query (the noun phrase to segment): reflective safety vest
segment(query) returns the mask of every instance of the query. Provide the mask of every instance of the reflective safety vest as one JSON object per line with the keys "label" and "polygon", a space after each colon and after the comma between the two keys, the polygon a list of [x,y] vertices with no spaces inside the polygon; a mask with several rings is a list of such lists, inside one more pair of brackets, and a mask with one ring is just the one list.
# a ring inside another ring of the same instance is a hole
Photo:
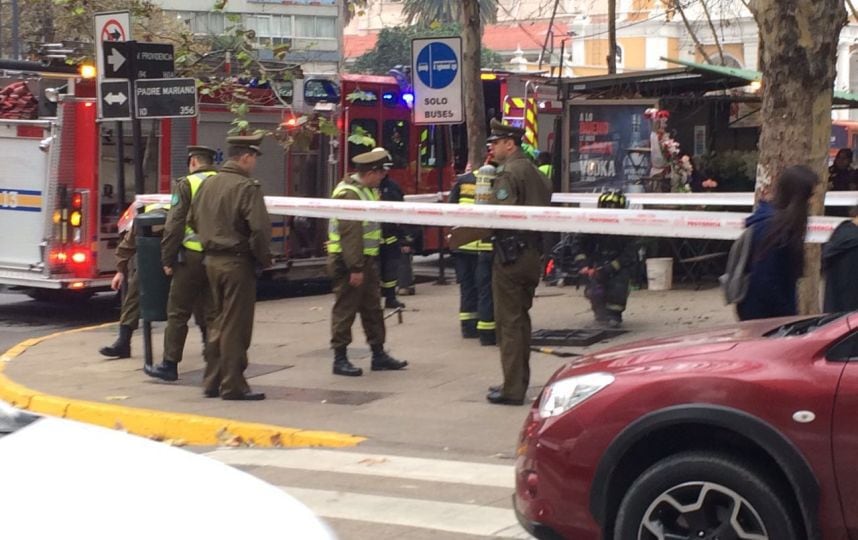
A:
{"label": "reflective safety vest", "polygon": [[551,164],[545,164],[538,167],[538,170],[550,179],[552,176],[553,168]]}
{"label": "reflective safety vest", "polygon": [[[203,252],[203,247],[196,233],[191,227],[186,224],[184,237],[182,245],[187,249],[192,251],[199,252]],[[189,182],[191,190],[191,200],[193,200],[203,181],[207,178],[216,174],[216,171],[205,171],[191,174],[186,177]]]}
{"label": "reflective safety vest", "polygon": [[[367,256],[379,256],[379,246],[381,242],[381,228],[379,222],[363,221],[363,254]],[[379,201],[377,193],[373,189],[354,183],[350,183],[347,181],[342,181],[335,188],[332,194],[332,198],[337,198],[338,195],[346,191],[350,191],[357,194],[361,200],[368,201]],[[342,253],[341,236],[338,229],[338,221],[336,217],[329,220],[329,233],[327,249],[329,253]],[[356,180],[356,176],[350,177]]]}
{"label": "reflective safety vest", "polygon": [[[478,187],[476,183],[462,183],[459,187],[459,195],[458,204],[467,205],[472,205],[476,203]],[[459,250],[468,251],[492,251],[493,247],[491,242],[487,242],[483,240],[476,240],[458,247]]]}

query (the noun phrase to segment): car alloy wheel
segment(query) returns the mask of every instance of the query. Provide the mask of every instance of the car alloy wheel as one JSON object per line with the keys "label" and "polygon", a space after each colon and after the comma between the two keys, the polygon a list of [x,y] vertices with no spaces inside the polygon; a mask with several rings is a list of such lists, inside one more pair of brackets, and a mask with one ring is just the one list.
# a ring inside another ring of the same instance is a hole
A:
{"label": "car alloy wheel", "polygon": [[710,482],[688,482],[669,489],[656,498],[648,508],[640,525],[637,538],[641,540],[663,540],[691,538],[718,540],[768,540],[769,536],[758,512],[747,500],[734,491],[724,486]]}

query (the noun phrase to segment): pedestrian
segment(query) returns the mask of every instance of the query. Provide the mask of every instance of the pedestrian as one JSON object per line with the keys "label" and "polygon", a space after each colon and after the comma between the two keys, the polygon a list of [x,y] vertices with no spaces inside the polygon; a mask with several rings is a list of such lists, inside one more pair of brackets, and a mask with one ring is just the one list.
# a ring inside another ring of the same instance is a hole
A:
{"label": "pedestrian", "polygon": [[856,171],[853,166],[853,151],[849,148],[841,148],[838,151],[832,164],[829,168],[828,191],[852,191],[858,189],[858,182],[856,182]]}
{"label": "pedestrian", "polygon": [[792,166],[783,171],[774,186],[774,193],[771,201],[761,200],[753,214],[746,219],[746,227],[752,227],[750,257],[746,271],[748,275],[748,289],[744,299],[736,304],[739,320],[746,320],[797,315],[796,283],[803,273],[804,261],[804,240],[807,226],[809,201],[819,181],[818,175],[806,166]]}
{"label": "pedestrian", "polygon": [[189,174],[176,182],[161,244],[161,259],[165,274],[172,276],[167,307],[167,321],[164,337],[163,361],[157,366],[144,365],[144,371],[147,375],[167,381],[178,380],[178,364],[182,359],[188,328],[187,324],[191,314],[195,313],[203,338],[204,349],[206,345],[206,333],[214,318],[214,312],[211,291],[203,262],[203,248],[195,232],[187,225],[187,217],[194,197],[205,180],[216,173],[214,162],[216,151],[204,146],[188,146]]}
{"label": "pedestrian", "polygon": [[[460,299],[459,306],[459,318],[462,337],[466,339],[479,338],[481,345],[487,346],[496,345],[496,327],[492,295],[492,264],[493,254],[491,240],[481,239],[464,244],[453,252],[457,282],[459,286]],[[476,204],[477,178],[468,165],[464,174],[458,177],[449,195],[448,202],[456,204],[471,205]],[[480,168],[481,177],[489,186],[495,175],[495,168],[489,164]]]}
{"label": "pedestrian", "polygon": [[[529,313],[541,273],[540,255],[542,248],[541,234],[533,231],[519,230],[496,230],[494,238],[494,255],[492,273],[492,287],[494,310],[504,381],[502,385],[491,388],[486,400],[494,404],[523,405],[530,377],[529,359],[530,355],[531,325]],[[491,143],[493,158],[499,165],[492,194],[492,202],[499,205],[546,206],[550,204],[551,193],[541,174],[520,149],[524,130],[492,120],[491,135],[487,140]]]}
{"label": "pedestrian", "polygon": [[822,257],[822,270],[825,277],[825,291],[823,309],[826,313],[834,313],[858,310],[858,284],[855,277],[858,273],[858,205],[851,209],[852,219],[841,223],[833,232],[828,242],[823,246]]}
{"label": "pedestrian", "polygon": [[[396,360],[384,351],[385,335],[385,325],[381,306],[378,258],[381,239],[381,230],[378,222],[341,220],[332,217],[329,221],[328,260],[328,272],[332,279],[335,301],[332,311],[332,329],[331,346],[334,351],[333,374],[347,376],[359,376],[363,373],[362,369],[353,365],[348,359],[347,348],[353,339],[351,330],[355,317],[359,312],[367,341],[372,351],[371,369],[375,371],[388,370],[399,370],[407,366],[407,362]],[[354,156],[353,161],[358,172],[347,177],[336,186],[332,194],[333,199],[376,201],[378,197],[375,191],[386,174],[385,165],[388,161],[388,155],[385,149],[377,149]]]}
{"label": "pedestrian", "polygon": [[[397,284],[401,262],[403,257],[403,245],[401,240],[405,235],[400,225],[393,223],[381,223],[381,234],[382,234],[379,259],[381,276],[381,292],[384,299],[384,307],[391,309],[404,308],[405,304],[396,299]],[[404,194],[396,182],[392,180],[387,172],[393,165],[392,158],[388,152],[388,160],[385,164],[385,175],[378,187],[378,191],[380,195],[380,200],[385,201],[404,202]],[[382,150],[386,152],[384,148],[376,148],[375,151]]]}
{"label": "pedestrian", "polygon": [[[135,258],[137,251],[136,240],[137,230],[131,214],[125,221],[125,226],[120,229],[121,239],[115,250],[116,264],[116,273],[111,282],[111,288],[116,291],[122,290],[122,295],[118,334],[116,341],[111,345],[100,348],[99,353],[106,357],[119,359],[130,358],[131,354],[131,341],[134,331],[139,327],[140,308],[139,282]],[[143,213],[151,213],[155,212],[166,213],[170,206],[153,202],[143,207]]]}
{"label": "pedestrian", "polygon": [[212,294],[216,316],[208,332],[207,361],[203,384],[205,397],[220,397],[226,400],[265,400],[264,392],[252,392],[243,374],[248,364],[247,351],[251,343],[254,319],[257,274],[272,264],[270,248],[271,226],[260,183],[251,177],[257,163],[263,134],[252,135],[227,137],[228,160],[217,174],[209,177],[202,183],[192,201],[189,222],[191,228],[196,231],[204,252],[206,272]]}
{"label": "pedestrian", "polygon": [[[576,265],[584,264],[578,273],[587,278],[585,295],[589,300],[597,323],[606,325],[611,328],[618,328],[622,323],[622,315],[626,308],[632,274],[638,263],[638,243],[633,237],[607,234],[588,234],[576,236],[574,249]],[[613,209],[623,209],[627,207],[627,200],[622,191],[610,191],[600,194],[598,201],[598,208]]]}

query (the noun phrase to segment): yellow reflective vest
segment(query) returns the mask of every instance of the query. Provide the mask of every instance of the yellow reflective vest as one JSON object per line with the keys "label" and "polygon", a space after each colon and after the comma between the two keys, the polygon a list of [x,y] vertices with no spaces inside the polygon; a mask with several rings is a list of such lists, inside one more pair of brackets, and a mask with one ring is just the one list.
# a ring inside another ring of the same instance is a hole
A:
{"label": "yellow reflective vest", "polygon": [[[363,254],[367,256],[378,256],[381,239],[381,228],[379,222],[363,221]],[[345,191],[349,191],[357,194],[361,200],[368,201],[379,201],[378,196],[374,190],[356,183],[351,183],[347,181],[342,181],[335,188],[332,194],[332,198],[336,198]],[[341,237],[339,233],[337,218],[331,218],[329,222],[328,249],[328,253],[342,253]]]}
{"label": "yellow reflective vest", "polygon": [[[182,245],[187,249],[192,251],[199,252],[203,252],[203,247],[196,233],[191,227],[186,224],[184,237]],[[197,173],[191,174],[186,177],[189,181],[191,193],[191,200],[192,202],[201,185],[205,179],[216,174],[216,171],[203,171]]]}

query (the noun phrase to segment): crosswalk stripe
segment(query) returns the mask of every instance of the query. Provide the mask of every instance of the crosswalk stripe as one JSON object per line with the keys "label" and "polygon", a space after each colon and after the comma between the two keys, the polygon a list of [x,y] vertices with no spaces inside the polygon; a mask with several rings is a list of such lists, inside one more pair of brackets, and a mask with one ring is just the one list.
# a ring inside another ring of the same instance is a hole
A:
{"label": "crosswalk stripe", "polygon": [[278,486],[300,501],[321,517],[429,529],[448,532],[502,538],[526,539],[531,537],[519,526],[512,510],[484,506],[362,494],[354,493]]}
{"label": "crosswalk stripe", "polygon": [[470,462],[418,458],[389,455],[366,454],[320,449],[271,450],[247,449],[225,449],[206,453],[207,456],[232,466],[268,466],[291,469],[366,475],[435,482],[454,483],[470,485],[514,489],[514,468],[510,465],[498,465]]}

